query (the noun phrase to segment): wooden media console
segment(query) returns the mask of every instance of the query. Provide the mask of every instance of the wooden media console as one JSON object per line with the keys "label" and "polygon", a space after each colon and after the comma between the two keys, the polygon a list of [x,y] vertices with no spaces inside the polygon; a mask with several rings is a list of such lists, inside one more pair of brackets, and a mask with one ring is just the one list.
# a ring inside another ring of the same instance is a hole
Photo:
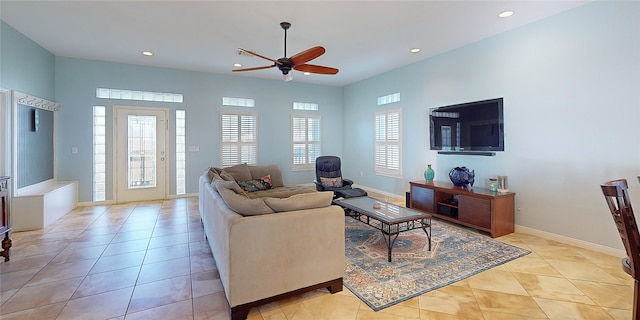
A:
{"label": "wooden media console", "polygon": [[410,208],[428,213],[435,217],[487,232],[494,238],[514,232],[515,193],[510,192],[502,193],[488,190],[490,189],[471,187],[473,188],[457,187],[448,182],[439,182],[411,181],[410,186],[409,204]]}

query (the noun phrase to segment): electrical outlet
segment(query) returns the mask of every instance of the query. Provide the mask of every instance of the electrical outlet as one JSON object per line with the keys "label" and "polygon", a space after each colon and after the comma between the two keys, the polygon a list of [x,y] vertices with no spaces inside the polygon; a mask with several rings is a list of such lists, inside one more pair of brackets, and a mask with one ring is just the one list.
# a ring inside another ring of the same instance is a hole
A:
{"label": "electrical outlet", "polygon": [[72,154],[77,154],[78,152],[78,148],[76,147],[72,147],[72,151],[71,149]]}

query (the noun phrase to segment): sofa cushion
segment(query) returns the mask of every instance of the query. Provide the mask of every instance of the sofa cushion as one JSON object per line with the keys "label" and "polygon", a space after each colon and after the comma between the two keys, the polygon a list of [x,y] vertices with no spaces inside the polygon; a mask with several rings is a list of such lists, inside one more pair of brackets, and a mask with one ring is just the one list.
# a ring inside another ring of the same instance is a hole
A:
{"label": "sofa cushion", "polygon": [[343,186],[343,182],[342,177],[328,178],[324,177],[320,177],[322,186],[326,188],[338,187],[342,187]]}
{"label": "sofa cushion", "polygon": [[261,177],[260,180],[263,184],[267,186],[267,189],[269,189],[273,188],[273,184],[272,181],[271,176],[269,173],[268,175]]}
{"label": "sofa cushion", "polygon": [[270,174],[259,179],[255,179],[250,181],[238,181],[238,185],[246,192],[253,192],[263,190],[271,189],[272,187],[271,183]]}
{"label": "sofa cushion", "polygon": [[273,188],[282,187],[285,185],[283,180],[281,171],[277,165],[273,165],[248,166],[252,178],[242,181],[246,181],[255,179],[259,179],[267,175],[270,175],[272,182]]}
{"label": "sofa cushion", "polygon": [[216,179],[218,180],[213,180],[211,184],[213,188],[219,191],[221,188],[228,189],[234,192],[239,195],[246,197],[248,197],[247,196],[243,189],[234,181],[228,181],[221,179]]}
{"label": "sofa cushion", "polygon": [[316,192],[312,193],[306,193],[294,195],[287,198],[264,198],[264,203],[276,212],[292,211],[325,207],[331,205],[333,198],[333,192]]}
{"label": "sofa cushion", "polygon": [[210,183],[214,180],[218,179],[222,179],[221,178],[219,174],[215,169],[214,167],[209,167],[206,172],[206,176],[207,178]]}
{"label": "sofa cushion", "polygon": [[[232,210],[237,213],[244,216],[258,215],[271,213],[275,212],[268,206],[267,206],[262,198],[251,199],[246,197],[247,196],[238,192],[244,192],[240,189],[239,191],[234,187],[230,181],[219,180],[214,183],[218,192],[227,206]],[[238,185],[234,182],[232,183],[236,185]]]}
{"label": "sofa cushion", "polygon": [[222,179],[226,181],[231,181],[235,182],[236,181],[234,177],[229,173],[223,170],[220,174],[219,174]]}
{"label": "sofa cushion", "polygon": [[249,181],[238,181],[238,185],[246,192],[254,192],[256,191],[269,189],[270,188],[266,185],[260,180],[253,180]]}
{"label": "sofa cushion", "polygon": [[288,185],[283,187],[279,187],[265,190],[261,190],[253,192],[246,193],[249,198],[271,197],[276,198],[285,198],[289,197],[293,195],[304,193],[313,193],[317,192],[315,185],[305,184],[296,184],[294,185]]}
{"label": "sofa cushion", "polygon": [[226,172],[230,174],[237,181],[248,181],[252,180],[252,177],[248,167],[245,162],[244,164],[240,164],[229,167],[223,169],[223,172]]}

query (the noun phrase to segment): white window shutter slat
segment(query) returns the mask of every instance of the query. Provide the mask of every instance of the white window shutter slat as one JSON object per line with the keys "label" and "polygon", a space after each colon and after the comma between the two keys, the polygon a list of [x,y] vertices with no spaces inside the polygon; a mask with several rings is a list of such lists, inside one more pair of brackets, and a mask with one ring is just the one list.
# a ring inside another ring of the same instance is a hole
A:
{"label": "white window shutter slat", "polygon": [[375,134],[374,167],[376,174],[402,178],[401,161],[401,110],[398,109],[380,111],[375,113],[375,123],[374,121]]}

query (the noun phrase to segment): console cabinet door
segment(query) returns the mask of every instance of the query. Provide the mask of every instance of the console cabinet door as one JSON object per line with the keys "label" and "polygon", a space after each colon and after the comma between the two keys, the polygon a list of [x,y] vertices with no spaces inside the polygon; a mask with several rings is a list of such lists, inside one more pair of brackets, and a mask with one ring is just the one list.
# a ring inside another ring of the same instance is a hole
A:
{"label": "console cabinet door", "polygon": [[410,192],[410,202],[411,208],[425,212],[435,212],[434,197],[434,189],[423,188],[419,186],[412,185]]}
{"label": "console cabinet door", "polygon": [[481,227],[491,229],[491,201],[486,199],[473,198],[468,196],[460,195],[458,198],[458,220],[466,222]]}

